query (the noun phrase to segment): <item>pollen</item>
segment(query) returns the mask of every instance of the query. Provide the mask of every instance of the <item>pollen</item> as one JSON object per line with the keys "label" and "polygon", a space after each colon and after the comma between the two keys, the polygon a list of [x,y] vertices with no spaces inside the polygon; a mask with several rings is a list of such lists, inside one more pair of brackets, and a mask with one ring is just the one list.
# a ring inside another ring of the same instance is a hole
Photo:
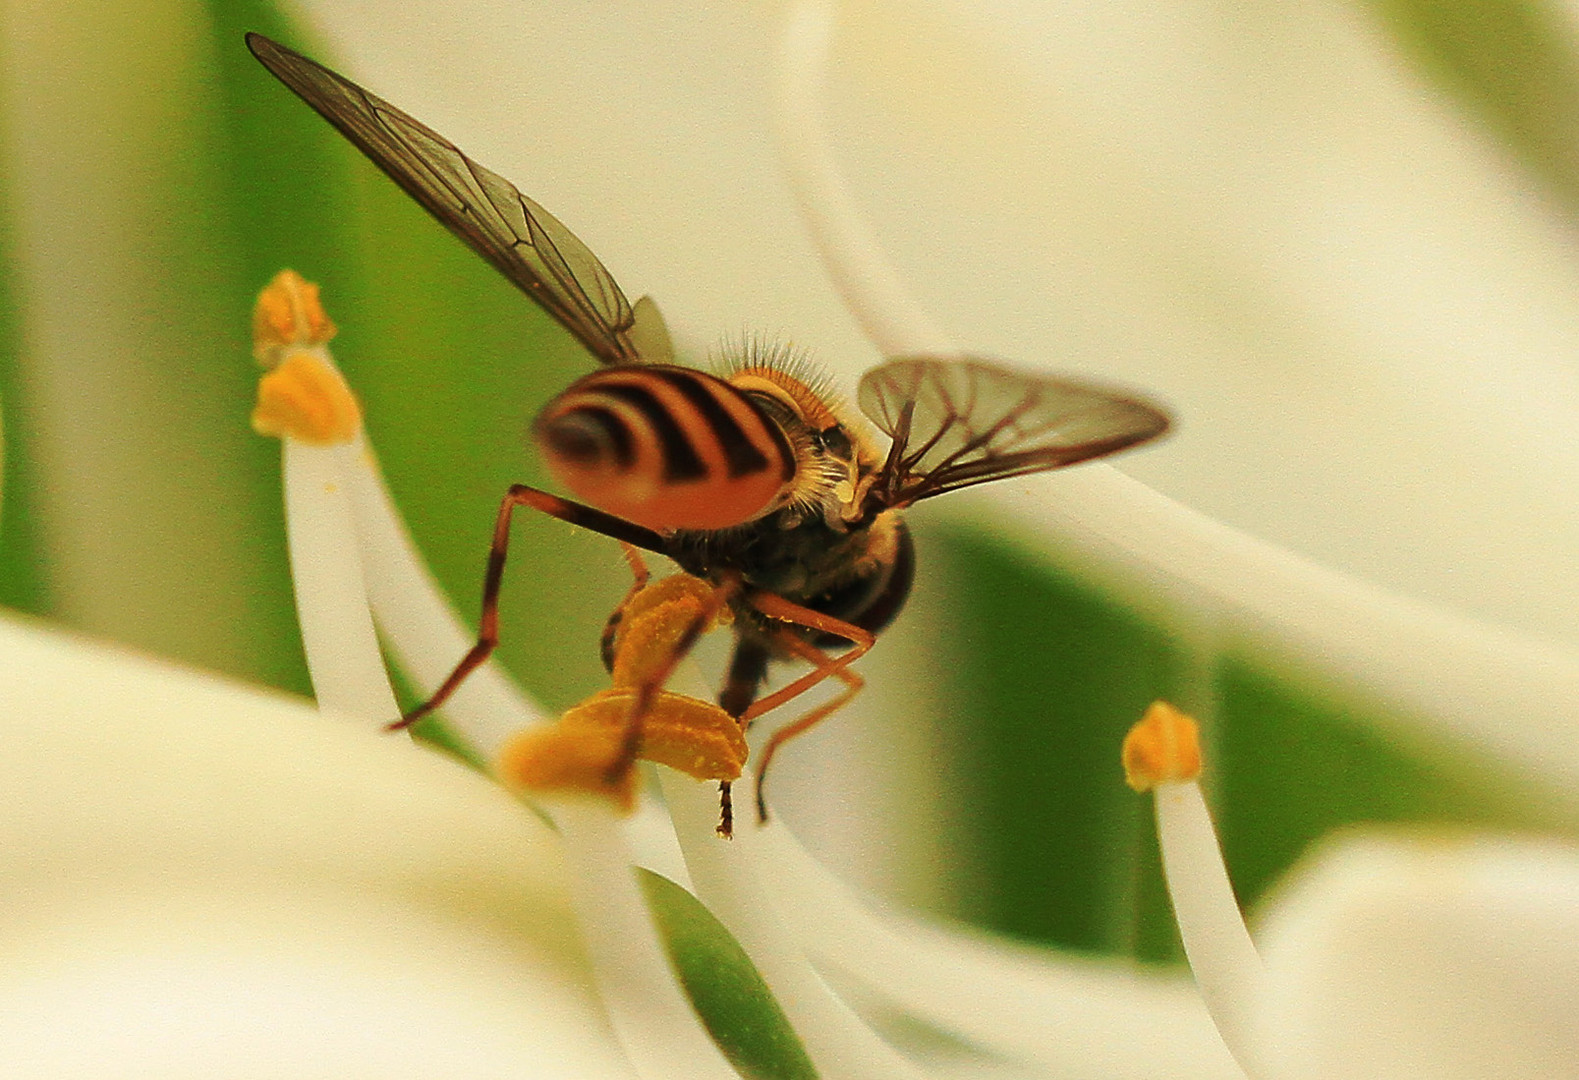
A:
{"label": "pollen", "polygon": [[628,688],[640,685],[669,664],[684,637],[691,632],[704,632],[733,621],[729,607],[717,602],[714,587],[691,575],[675,574],[651,584],[632,597],[622,611],[612,675],[615,688]]}
{"label": "pollen", "polygon": [[1124,741],[1121,754],[1127,784],[1137,791],[1146,792],[1163,783],[1193,780],[1198,777],[1202,766],[1198,727],[1195,720],[1164,701],[1157,701],[1150,706],[1140,721],[1131,728]]}
{"label": "pollen", "polygon": [[360,406],[341,375],[321,357],[310,352],[298,351],[290,354],[259,381],[257,403],[251,417],[253,429],[261,435],[292,438],[313,445],[330,445],[348,442],[356,435],[361,423]]}
{"label": "pollen", "polygon": [[306,281],[295,270],[281,270],[260,293],[254,308],[253,325],[254,354],[260,363],[273,367],[287,348],[325,344],[335,336],[337,329],[320,305],[318,284]]}
{"label": "pollen", "polygon": [[[607,797],[628,814],[634,807],[636,771],[613,777],[609,771],[617,761],[627,720],[637,698],[634,690],[616,688],[599,692],[566,712],[557,723],[532,728],[518,734],[503,747],[493,771],[510,789],[535,793],[576,793]],[[740,723],[715,704],[675,693],[660,690],[642,719],[640,758],[668,766],[700,780],[735,780],[740,775],[748,753]]]}
{"label": "pollen", "polygon": [[628,770],[618,777],[610,777],[610,766],[619,752],[620,738],[618,730],[596,731],[569,729],[557,723],[532,728],[520,733],[504,746],[494,766],[494,774],[509,790],[540,795],[583,794],[609,798],[625,814],[632,812],[635,804],[636,771]]}

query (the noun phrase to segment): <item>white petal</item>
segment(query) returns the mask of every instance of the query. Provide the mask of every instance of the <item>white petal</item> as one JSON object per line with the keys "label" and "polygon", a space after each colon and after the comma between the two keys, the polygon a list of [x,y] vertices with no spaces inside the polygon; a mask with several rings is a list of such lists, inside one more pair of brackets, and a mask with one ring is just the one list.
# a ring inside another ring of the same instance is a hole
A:
{"label": "white petal", "polygon": [[[1579,335],[1579,271],[1563,229],[1518,173],[1448,99],[1420,81],[1368,10],[1339,4],[1197,9],[1155,0],[1100,5],[936,2],[945,17],[929,52],[926,35],[889,35],[897,76],[837,55],[876,91],[863,105],[892,112],[851,155],[859,161],[941,160],[947,166],[904,172],[902,199],[887,176],[851,174],[901,272],[957,339],[1031,363],[1111,373],[1149,387],[1178,407],[1182,427],[1169,446],[1127,459],[1124,468],[1212,516],[1423,599],[1575,641],[1579,570],[1569,556],[1579,517],[1570,498],[1579,460],[1566,429],[1579,398],[1572,358]],[[992,107],[987,121],[945,102],[974,88]],[[880,14],[845,35],[879,39]],[[903,223],[926,220],[924,239]]]}
{"label": "white petal", "polygon": [[978,932],[925,925],[906,918],[877,913],[809,856],[786,828],[775,822],[756,838],[777,869],[768,883],[781,914],[817,966],[860,999],[903,1011],[976,1047],[1006,1058],[1035,1064],[1054,1075],[1226,1080],[1240,1075],[1193,986],[1181,977],[1151,974],[1115,964],[1068,957],[1055,952],[992,939]]}
{"label": "white petal", "polygon": [[755,789],[748,774],[736,782],[734,794],[746,820],[737,822],[733,840],[726,843],[712,834],[718,813],[713,784],[703,785],[665,768],[658,771],[666,804],[675,818],[676,831],[696,893],[743,947],[803,1041],[809,1057],[821,1074],[836,1080],[910,1080],[919,1076],[914,1067],[860,1020],[826,985],[808,961],[807,949],[771,898],[772,881],[785,871],[777,861],[762,860],[758,844],[763,834],[747,815],[754,816]]}
{"label": "white petal", "polygon": [[589,981],[561,879],[556,840],[530,813],[466,768],[400,740],[357,731],[296,701],[0,621],[0,720],[8,749],[0,765],[0,1068],[6,1075],[73,1076],[517,1075],[527,1059],[549,1076],[629,1076]]}
{"label": "white petal", "polygon": [[1259,940],[1268,971],[1268,991],[1257,1034],[1268,1059],[1279,1062],[1279,1078],[1319,1078],[1530,1080],[1573,1076],[1579,1057],[1579,847],[1554,841],[1493,837],[1474,840],[1371,838],[1345,841],[1320,854],[1269,910]]}

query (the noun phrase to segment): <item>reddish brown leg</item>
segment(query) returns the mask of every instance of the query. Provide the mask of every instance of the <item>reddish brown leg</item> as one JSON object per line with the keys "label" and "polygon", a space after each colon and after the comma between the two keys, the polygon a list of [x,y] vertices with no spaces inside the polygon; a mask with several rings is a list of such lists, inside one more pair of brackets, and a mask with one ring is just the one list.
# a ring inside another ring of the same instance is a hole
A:
{"label": "reddish brown leg", "polygon": [[779,621],[847,639],[853,646],[838,658],[830,658],[819,650],[813,650],[828,663],[804,675],[767,697],[755,702],[742,715],[742,719],[748,722],[798,696],[845,667],[866,653],[876,641],[872,633],[856,625],[810,609],[772,593],[754,592],[746,597],[746,602],[759,611]]}
{"label": "reddish brown leg", "polygon": [[847,667],[867,652],[875,642],[874,635],[863,628],[794,603],[772,593],[753,593],[746,598],[748,603],[771,618],[847,639],[852,647],[838,657],[831,657],[786,628],[775,633],[773,643],[814,665],[813,670],[747,708],[741,718],[747,723],[766,712],[793,699],[831,676],[845,683],[846,689],[830,701],[774,732],[764,748],[757,767],[757,805],[759,821],[766,822],[767,816],[763,788],[768,767],[779,746],[791,738],[803,733],[844,705],[864,686],[864,680]]}
{"label": "reddish brown leg", "polygon": [[606,670],[612,672],[614,665],[614,642],[625,613],[632,600],[646,587],[651,575],[638,549],[621,540],[622,552],[633,574],[633,584],[606,622],[600,641],[600,654]]}
{"label": "reddish brown leg", "polygon": [[[765,642],[753,635],[742,635],[737,638],[725,682],[719,696],[719,703],[726,713],[740,719],[754,700],[767,669],[770,651]],[[720,820],[716,831],[722,838],[731,839],[733,824],[732,784],[728,781],[720,781]]]}
{"label": "reddish brown leg", "polygon": [[790,739],[803,733],[848,703],[864,686],[864,679],[857,673],[842,666],[851,653],[835,658],[800,639],[791,631],[785,630],[774,638],[783,648],[814,665],[816,669],[811,674],[824,678],[831,676],[845,683],[845,689],[833,698],[790,723],[775,730],[764,747],[757,766],[756,785],[759,823],[767,820],[764,792],[764,781],[769,766],[778,748]]}
{"label": "reddish brown leg", "polygon": [[500,506],[488,557],[483,589],[482,609],[477,640],[432,696],[387,726],[387,730],[398,730],[409,726],[442,705],[469,675],[488,659],[498,643],[498,601],[509,541],[513,510],[518,506],[529,506],[559,519],[621,541],[626,544],[658,553],[664,552],[664,538],[659,534],[597,510],[523,485],[512,485]]}

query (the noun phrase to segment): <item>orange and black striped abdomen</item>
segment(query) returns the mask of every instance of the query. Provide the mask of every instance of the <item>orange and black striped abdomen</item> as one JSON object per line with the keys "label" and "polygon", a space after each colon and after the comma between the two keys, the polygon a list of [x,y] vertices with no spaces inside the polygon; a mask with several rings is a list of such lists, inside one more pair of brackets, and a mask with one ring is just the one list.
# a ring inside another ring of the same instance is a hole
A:
{"label": "orange and black striped abdomen", "polygon": [[773,508],[795,475],[795,456],[782,430],[750,399],[721,379],[685,367],[652,364],[613,367],[596,371],[577,381],[545,408],[535,424],[536,439],[556,480],[587,504],[650,529],[720,529],[744,523]]}

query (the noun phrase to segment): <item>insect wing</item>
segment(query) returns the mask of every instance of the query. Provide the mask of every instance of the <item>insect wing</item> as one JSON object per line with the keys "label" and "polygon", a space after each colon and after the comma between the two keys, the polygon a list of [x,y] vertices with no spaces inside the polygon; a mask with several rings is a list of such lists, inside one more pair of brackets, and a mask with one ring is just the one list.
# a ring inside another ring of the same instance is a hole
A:
{"label": "insect wing", "polygon": [[1110,454],[1162,435],[1171,423],[1166,412],[1142,399],[1086,383],[1019,372],[970,358],[946,360],[921,357],[892,360],[869,371],[859,383],[858,400],[862,412],[894,442],[870,495],[884,508],[900,507],[943,492],[999,478],[1058,468]]}
{"label": "insect wing", "polygon": [[629,334],[636,321],[632,306],[601,261],[554,217],[502,177],[471,160],[448,140],[382,99],[306,57],[257,34],[247,34],[247,46],[265,67],[327,120],[426,210],[536,301],[604,363],[621,364],[644,360]]}
{"label": "insect wing", "polygon": [[649,296],[644,295],[637,300],[632,310],[632,326],[628,336],[638,354],[647,362],[661,364],[674,364],[675,352],[666,323],[655,301]]}

